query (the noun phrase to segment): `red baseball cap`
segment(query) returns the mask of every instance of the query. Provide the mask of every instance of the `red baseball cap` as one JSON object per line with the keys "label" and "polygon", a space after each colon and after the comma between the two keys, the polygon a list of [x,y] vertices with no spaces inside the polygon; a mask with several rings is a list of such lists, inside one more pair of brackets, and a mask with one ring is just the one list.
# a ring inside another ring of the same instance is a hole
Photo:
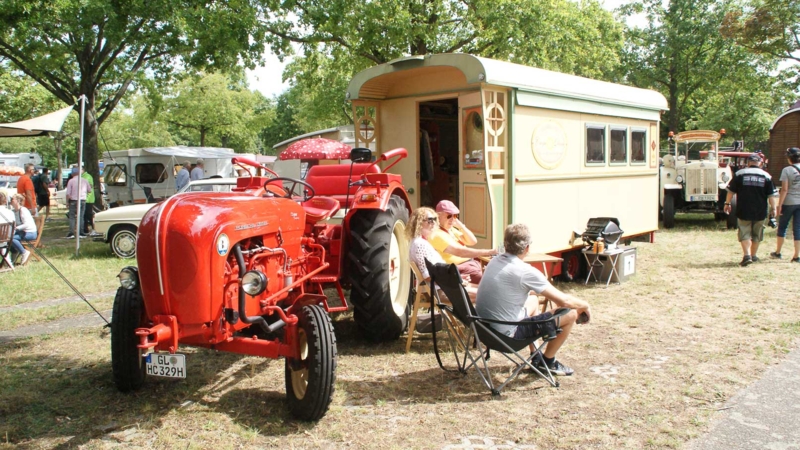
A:
{"label": "red baseball cap", "polygon": [[437,205],[435,209],[436,212],[442,212],[450,214],[459,214],[459,210],[454,203],[448,200],[441,200]]}

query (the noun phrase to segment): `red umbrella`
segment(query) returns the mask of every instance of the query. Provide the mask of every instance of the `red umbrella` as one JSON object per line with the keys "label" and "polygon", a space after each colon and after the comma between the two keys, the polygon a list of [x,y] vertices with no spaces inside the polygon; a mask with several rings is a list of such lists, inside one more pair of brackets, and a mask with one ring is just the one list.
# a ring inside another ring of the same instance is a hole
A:
{"label": "red umbrella", "polygon": [[285,150],[280,153],[279,158],[281,160],[301,159],[301,160],[344,159],[349,158],[351,146],[338,141],[324,138],[313,138],[300,140],[289,145]]}

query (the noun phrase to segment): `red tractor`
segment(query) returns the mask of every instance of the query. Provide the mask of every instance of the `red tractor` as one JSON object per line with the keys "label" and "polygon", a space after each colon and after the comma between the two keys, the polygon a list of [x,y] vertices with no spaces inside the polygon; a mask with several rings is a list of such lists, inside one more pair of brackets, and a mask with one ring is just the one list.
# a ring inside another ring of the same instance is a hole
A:
{"label": "red tractor", "polygon": [[[368,149],[354,149],[351,154],[352,165],[316,166],[301,180],[275,176],[240,178],[234,193],[176,194],[147,212],[137,233],[137,267],[125,267],[119,275],[121,285],[115,297],[111,330],[111,359],[115,384],[123,393],[141,388],[147,375],[185,378],[188,370],[184,355],[177,353],[181,344],[271,358],[285,357],[285,378],[289,410],[298,419],[318,420],[326,413],[333,395],[337,357],[336,340],[328,313],[349,309],[342,287],[350,287],[355,321],[366,337],[376,341],[395,339],[406,329],[411,278],[405,229],[411,207],[400,176],[382,172]],[[381,154],[380,162],[396,158],[386,170],[408,154],[403,148]],[[333,286],[339,297],[338,306],[331,305],[323,290]],[[256,162],[236,157],[233,163],[262,167]],[[348,210],[339,224],[332,223],[342,207]]]}

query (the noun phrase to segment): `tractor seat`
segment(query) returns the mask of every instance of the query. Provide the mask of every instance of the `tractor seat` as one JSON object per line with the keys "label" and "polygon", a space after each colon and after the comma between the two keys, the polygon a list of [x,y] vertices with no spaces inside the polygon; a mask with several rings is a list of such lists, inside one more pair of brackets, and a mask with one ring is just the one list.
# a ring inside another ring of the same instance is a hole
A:
{"label": "tractor seat", "polygon": [[[350,181],[357,181],[361,179],[362,174],[367,173],[371,174],[380,173],[380,169],[376,164],[370,163],[359,163],[353,165],[352,175],[349,179],[350,169],[350,165],[346,164],[328,165],[319,165],[313,166],[309,169],[304,181],[310,184],[314,189],[317,196],[331,197],[339,201],[340,207],[348,207],[345,203],[348,192],[348,185]],[[358,189],[358,186],[351,186],[349,194],[350,202],[354,201],[354,195]]]}
{"label": "tractor seat", "polygon": [[311,224],[330,219],[340,208],[340,202],[332,197],[316,196],[300,204],[306,213],[306,223]]}

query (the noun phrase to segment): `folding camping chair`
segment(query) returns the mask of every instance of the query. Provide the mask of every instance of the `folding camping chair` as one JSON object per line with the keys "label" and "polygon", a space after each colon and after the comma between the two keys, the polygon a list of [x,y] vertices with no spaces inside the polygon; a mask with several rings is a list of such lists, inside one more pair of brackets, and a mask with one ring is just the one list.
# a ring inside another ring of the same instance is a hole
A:
{"label": "folding camping chair", "polygon": [[34,249],[39,249],[45,246],[40,242],[42,237],[43,231],[45,224],[45,215],[39,215],[34,218],[37,228],[37,236],[35,240],[29,241],[22,241],[22,244],[25,249],[31,252],[31,256],[33,256],[37,261],[41,260]]}
{"label": "folding camping chair", "polygon": [[[559,326],[560,317],[570,312],[569,308],[561,308],[555,311],[552,318],[540,321],[510,322],[494,320],[479,317],[468,297],[457,268],[454,264],[433,264],[426,260],[426,264],[431,277],[430,289],[433,293],[437,307],[441,310],[448,334],[449,345],[454,354],[459,372],[466,374],[470,368],[474,367],[484,383],[490,390],[493,395],[499,395],[503,388],[527,367],[544,379],[554,387],[560,386],[546,366],[543,374],[532,362],[534,357],[545,343],[555,338],[561,331]],[[513,371],[500,385],[496,386],[488,365],[491,350],[500,353],[515,365]],[[541,330],[536,336],[526,339],[514,339],[489,327],[493,324],[538,326]],[[529,358],[523,357],[519,352],[531,345],[535,348]],[[440,301],[437,288],[442,290],[449,300],[450,304],[446,304]],[[542,344],[535,346],[538,339],[542,339]],[[438,347],[434,346],[438,357]]]}
{"label": "folding camping chair", "polygon": [[419,310],[423,308],[431,308],[431,324],[434,328],[436,325],[435,318],[432,306],[433,306],[429,287],[422,278],[421,272],[414,261],[409,261],[415,280],[415,298],[412,308],[412,312],[408,328],[406,347],[406,354],[410,351],[411,344],[416,326]]}

